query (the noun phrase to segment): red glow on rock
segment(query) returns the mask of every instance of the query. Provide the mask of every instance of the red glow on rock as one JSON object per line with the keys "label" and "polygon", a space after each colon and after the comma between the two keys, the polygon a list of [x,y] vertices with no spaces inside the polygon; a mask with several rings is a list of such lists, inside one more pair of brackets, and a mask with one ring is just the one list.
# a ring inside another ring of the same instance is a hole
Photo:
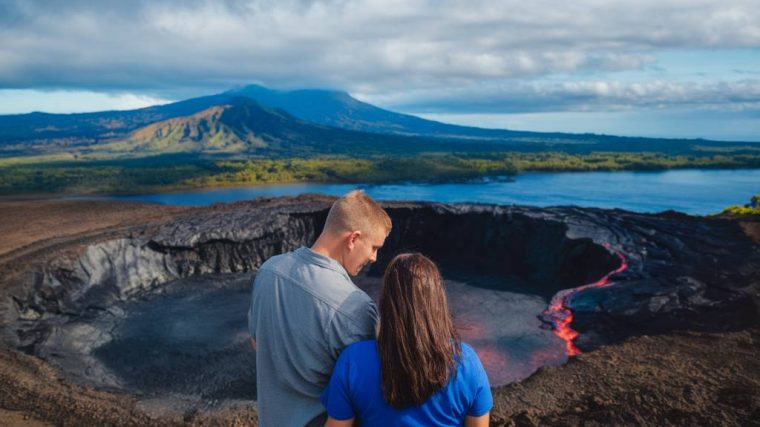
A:
{"label": "red glow on rock", "polygon": [[455,320],[455,327],[461,339],[465,341],[477,341],[486,338],[486,331],[484,331],[483,327],[476,322],[469,319],[465,319],[460,317]]}
{"label": "red glow on rock", "polygon": [[[562,291],[556,294],[550,303],[549,307],[542,313],[542,317],[548,320],[552,325],[553,333],[566,342],[566,351],[569,356],[576,356],[582,352],[573,342],[579,334],[569,326],[573,320],[573,314],[567,304],[570,298],[586,289],[603,287],[611,284],[609,277],[615,274],[622,272],[628,268],[627,262],[622,252],[616,251],[617,256],[620,258],[621,263],[618,268],[608,273],[598,281],[575,288]],[[608,249],[611,247],[605,242],[604,247]]]}
{"label": "red glow on rock", "polygon": [[516,380],[514,369],[510,369],[512,364],[504,350],[497,345],[489,343],[480,342],[478,343],[472,343],[474,349],[482,363],[488,367],[488,376],[492,384],[506,384]]}

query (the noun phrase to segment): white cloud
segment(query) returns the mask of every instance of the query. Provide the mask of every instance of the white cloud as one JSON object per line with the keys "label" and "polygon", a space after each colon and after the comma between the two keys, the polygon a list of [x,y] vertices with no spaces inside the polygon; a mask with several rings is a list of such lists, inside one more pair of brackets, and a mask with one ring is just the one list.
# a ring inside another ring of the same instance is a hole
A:
{"label": "white cloud", "polygon": [[514,82],[508,85],[500,84],[483,84],[442,90],[436,89],[425,89],[381,95],[361,94],[360,99],[393,109],[415,113],[500,113],[582,111],[596,111],[600,112],[620,110],[678,108],[686,107],[704,110],[713,109],[760,110],[760,79],[745,79],[736,81],[701,82],[660,80],[642,81],[588,80],[560,82]]}
{"label": "white cloud", "polygon": [[[535,129],[549,129],[537,122],[562,123],[553,113],[569,117],[567,130],[573,130],[574,117],[591,127],[595,113],[608,112],[616,117],[630,117],[629,112],[664,112],[685,108],[716,119],[700,121],[717,128],[718,119],[751,133],[758,129],[749,125],[760,110],[760,8],[755,0],[654,0],[626,1],[579,0],[574,2],[497,0],[197,0],[71,1],[0,0],[0,114],[30,111],[71,112],[135,108],[225,90],[233,86],[253,82],[281,88],[321,87],[347,90],[372,103],[410,113],[445,114],[483,121],[483,112],[497,116],[531,112]],[[716,73],[716,65],[696,62],[692,57],[712,55],[732,50],[729,72]],[[687,52],[665,64],[662,52]],[[697,115],[681,119],[683,132],[690,132],[686,123]],[[600,123],[614,123],[607,115]],[[731,122],[730,115],[743,117]]]}
{"label": "white cloud", "polygon": [[143,95],[128,93],[100,93],[88,91],[69,91],[59,90],[55,91],[19,90],[0,90],[0,114],[12,114],[39,111],[54,113],[90,112],[108,110],[130,110],[170,102],[166,100]]}
{"label": "white cloud", "polygon": [[719,112],[670,109],[655,111],[634,111],[537,113],[517,114],[427,114],[423,116],[433,120],[466,125],[492,128],[548,132],[560,132],[589,133],[672,138],[704,138],[718,140],[760,142],[760,121],[757,114],[732,114]]}
{"label": "white cloud", "polygon": [[381,93],[407,87],[439,87],[462,81],[489,81],[588,71],[638,69],[652,63],[653,53],[662,48],[713,48],[760,47],[760,9],[754,1],[670,0],[612,1],[584,0],[574,2],[481,0],[349,1],[173,1],[105,2],[4,1],[0,9],[8,11],[0,37],[0,87],[48,87],[121,89],[141,87],[159,89],[196,85],[220,87],[257,80],[276,86],[327,86]]}

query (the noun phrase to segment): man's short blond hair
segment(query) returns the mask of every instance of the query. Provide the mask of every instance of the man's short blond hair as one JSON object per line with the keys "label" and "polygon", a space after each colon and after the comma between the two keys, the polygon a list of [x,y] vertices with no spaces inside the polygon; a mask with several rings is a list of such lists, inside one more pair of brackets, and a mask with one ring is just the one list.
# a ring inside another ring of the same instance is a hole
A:
{"label": "man's short blond hair", "polygon": [[391,231],[392,226],[391,219],[382,207],[372,199],[362,190],[353,190],[340,198],[334,202],[329,212],[323,230],[331,234],[340,234],[345,232],[360,231],[365,234],[371,234],[382,232],[386,235]]}

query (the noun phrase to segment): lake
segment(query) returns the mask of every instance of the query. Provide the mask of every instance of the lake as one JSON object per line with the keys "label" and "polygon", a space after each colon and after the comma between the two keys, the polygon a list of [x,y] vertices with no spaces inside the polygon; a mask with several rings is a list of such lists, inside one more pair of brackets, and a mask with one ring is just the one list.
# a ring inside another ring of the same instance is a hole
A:
{"label": "lake", "polygon": [[490,179],[459,183],[338,184],[303,183],[198,190],[168,193],[121,196],[112,197],[121,200],[144,201],[164,204],[201,206],[221,202],[229,202],[252,199],[264,196],[290,196],[306,193],[319,193],[331,195],[341,195],[354,188],[362,188],[371,196],[379,200],[410,200],[462,203],[514,204],[544,207],[562,205],[573,205],[585,207],[618,208],[640,212],[658,212],[666,210],[675,210],[695,215],[716,214],[729,205],[746,204],[753,194],[760,194],[760,169],[714,170],[686,169],[650,172],[629,171],[615,172],[529,172],[518,175],[508,180]]}

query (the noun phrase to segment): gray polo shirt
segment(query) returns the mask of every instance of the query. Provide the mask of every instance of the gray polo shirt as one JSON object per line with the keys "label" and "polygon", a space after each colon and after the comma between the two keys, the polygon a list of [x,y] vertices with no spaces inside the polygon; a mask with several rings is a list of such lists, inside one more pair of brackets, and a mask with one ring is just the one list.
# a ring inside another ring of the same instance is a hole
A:
{"label": "gray polo shirt", "polygon": [[344,268],[335,260],[317,253],[306,247],[301,247],[295,251],[270,258],[261,267],[255,277],[249,314],[249,332],[257,342],[256,365],[259,422],[263,427],[278,426],[304,426],[311,422],[324,423],[324,410],[318,397],[326,386],[340,351],[353,342],[374,338],[378,319],[377,309],[369,296],[353,284]]}

